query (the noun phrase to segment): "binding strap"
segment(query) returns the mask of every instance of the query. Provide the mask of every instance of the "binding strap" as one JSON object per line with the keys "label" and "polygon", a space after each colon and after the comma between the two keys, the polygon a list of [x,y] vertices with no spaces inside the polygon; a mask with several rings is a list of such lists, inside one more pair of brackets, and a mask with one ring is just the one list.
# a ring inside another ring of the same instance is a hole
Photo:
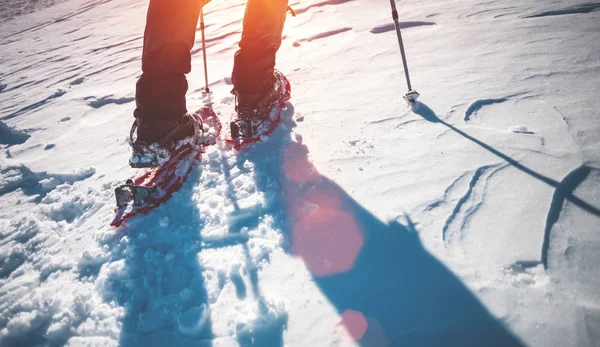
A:
{"label": "binding strap", "polygon": [[[167,145],[169,145],[173,138],[177,133],[185,128],[187,122],[192,122],[194,128],[193,141],[195,144],[199,137],[201,120],[197,116],[195,120],[191,118],[196,116],[186,113],[182,118],[162,139],[157,142],[162,147],[171,147]],[[137,118],[133,123],[130,132],[129,143],[132,148],[134,146],[134,142],[133,138],[135,133],[137,129]]]}

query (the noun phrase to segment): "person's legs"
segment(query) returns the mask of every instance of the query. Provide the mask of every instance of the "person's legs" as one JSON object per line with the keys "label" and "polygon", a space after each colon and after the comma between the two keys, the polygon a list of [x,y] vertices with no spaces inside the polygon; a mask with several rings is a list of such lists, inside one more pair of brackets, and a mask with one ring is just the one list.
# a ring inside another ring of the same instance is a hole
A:
{"label": "person's legs", "polygon": [[235,54],[232,80],[237,94],[261,94],[272,87],[272,78],[275,65],[275,55],[281,44],[281,38],[287,10],[288,0],[248,0],[244,17],[242,38],[239,45],[240,49]]}
{"label": "person's legs", "polygon": [[144,41],[142,61],[142,75],[136,86],[136,108],[134,112],[138,127],[138,139],[148,143],[158,141],[181,120],[182,116],[187,112],[185,98],[188,86],[185,75],[191,71],[191,56],[190,52],[193,46],[200,8],[203,4],[203,0],[150,0],[144,36]]}

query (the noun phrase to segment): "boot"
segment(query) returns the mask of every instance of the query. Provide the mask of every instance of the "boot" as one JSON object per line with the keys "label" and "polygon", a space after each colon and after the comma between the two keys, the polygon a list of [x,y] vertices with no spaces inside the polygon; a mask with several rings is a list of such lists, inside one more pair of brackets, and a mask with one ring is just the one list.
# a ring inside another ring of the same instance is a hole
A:
{"label": "boot", "polygon": [[232,123],[232,137],[244,136],[245,137],[252,137],[257,127],[264,122],[270,120],[270,113],[273,107],[281,98],[285,91],[281,81],[280,71],[274,70],[273,74],[260,84],[257,89],[259,93],[241,93],[234,88],[231,93],[235,95],[235,110],[237,114],[237,120]]}
{"label": "boot", "polygon": [[[200,135],[203,131],[202,121],[197,117],[186,112],[177,122],[169,119],[136,118],[132,126],[130,136],[130,144],[132,147],[132,155],[130,161],[130,166],[136,168],[142,168],[155,167],[161,165],[169,159],[172,153],[176,151],[185,145],[192,145],[196,144]],[[133,139],[137,129],[137,136],[134,142]]]}

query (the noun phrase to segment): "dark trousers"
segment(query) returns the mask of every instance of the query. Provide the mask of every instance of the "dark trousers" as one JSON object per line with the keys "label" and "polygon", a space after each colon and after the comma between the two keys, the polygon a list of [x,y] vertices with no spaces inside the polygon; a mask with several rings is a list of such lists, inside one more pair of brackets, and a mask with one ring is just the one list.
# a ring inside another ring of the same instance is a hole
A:
{"label": "dark trousers", "polygon": [[[188,87],[185,75],[191,71],[191,50],[194,44],[195,36],[202,0],[150,0],[144,37],[142,64],[143,73],[136,86],[136,109],[134,113],[135,118],[170,120],[176,121],[187,111],[185,98]],[[239,49],[235,54],[232,81],[237,92],[254,94],[265,79],[272,75],[275,64],[275,55],[281,44],[281,37],[285,20],[288,0],[248,0],[243,23],[242,39],[239,44]]]}

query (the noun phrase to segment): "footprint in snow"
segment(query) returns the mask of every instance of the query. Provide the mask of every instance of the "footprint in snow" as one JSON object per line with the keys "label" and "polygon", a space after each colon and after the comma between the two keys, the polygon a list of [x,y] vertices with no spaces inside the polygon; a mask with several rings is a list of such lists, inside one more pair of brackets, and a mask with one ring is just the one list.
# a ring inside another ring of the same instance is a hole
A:
{"label": "footprint in snow", "polygon": [[96,97],[89,97],[92,99],[96,99],[89,102],[88,101],[88,105],[95,109],[98,109],[106,105],[110,104],[114,104],[119,105],[129,103],[135,101],[135,97],[129,97],[113,98],[112,95],[108,95],[99,99],[94,98]]}
{"label": "footprint in snow", "polygon": [[[405,29],[413,27],[424,26],[432,26],[437,24],[435,22],[417,21],[408,21],[406,22],[400,22],[399,25],[400,29]],[[370,31],[370,33],[375,34],[385,33],[390,31],[394,31],[395,27],[394,23],[390,23],[383,25],[374,27]]]}
{"label": "footprint in snow", "polygon": [[78,78],[74,80],[69,83],[72,86],[79,85],[83,83],[85,79],[84,77],[79,77],[81,78]]}
{"label": "footprint in snow", "polygon": [[535,134],[535,132],[528,130],[529,129],[525,126],[521,125],[516,125],[518,126],[513,126],[509,128],[510,131],[514,133],[523,134]]}
{"label": "footprint in snow", "polygon": [[301,44],[301,42],[310,42],[316,40],[325,38],[343,33],[349,31],[353,30],[352,29],[351,27],[345,27],[341,28],[328,31],[322,32],[316,34],[302,39],[296,40],[292,43],[293,47],[299,47]]}
{"label": "footprint in snow", "polygon": [[592,12],[600,10],[600,3],[583,3],[585,4],[580,4],[567,7],[559,10],[549,11],[542,12],[522,17],[527,19],[530,18],[535,18],[551,16],[556,16],[572,14],[588,14]]}

